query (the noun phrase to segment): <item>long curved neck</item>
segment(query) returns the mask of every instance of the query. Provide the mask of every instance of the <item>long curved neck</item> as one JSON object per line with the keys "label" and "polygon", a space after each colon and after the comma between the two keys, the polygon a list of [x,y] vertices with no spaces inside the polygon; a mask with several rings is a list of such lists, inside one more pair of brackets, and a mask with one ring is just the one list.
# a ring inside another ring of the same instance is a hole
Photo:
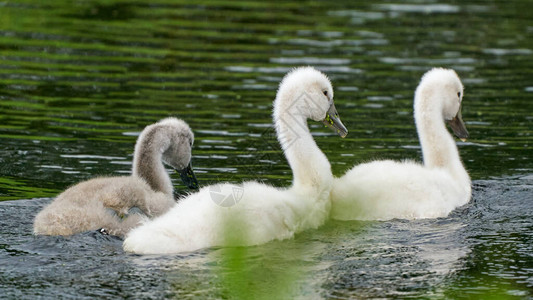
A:
{"label": "long curved neck", "polygon": [[155,130],[155,128],[151,128],[151,130],[147,130],[141,133],[136,144],[135,148],[133,168],[132,172],[134,176],[138,176],[147,182],[152,189],[157,192],[162,192],[171,197],[173,194],[173,187],[169,176],[164,167],[162,160],[162,155],[168,146],[168,140],[162,135]]}
{"label": "long curved neck", "polygon": [[[278,110],[274,116],[274,121],[278,139],[283,149],[293,173],[293,187],[312,188],[313,190],[320,191],[331,184],[333,177],[330,164],[326,157],[318,147],[311,134],[308,128],[306,118],[297,112],[289,110]],[[279,99],[280,102],[285,99]]]}
{"label": "long curved neck", "polygon": [[469,177],[461,161],[456,144],[452,136],[446,128],[442,111],[442,107],[434,104],[442,102],[438,101],[430,101],[431,94],[427,93],[421,93],[415,100],[415,119],[418,133],[423,155],[424,165],[428,168],[443,168],[450,172],[454,178],[461,180],[467,179],[469,181]]}

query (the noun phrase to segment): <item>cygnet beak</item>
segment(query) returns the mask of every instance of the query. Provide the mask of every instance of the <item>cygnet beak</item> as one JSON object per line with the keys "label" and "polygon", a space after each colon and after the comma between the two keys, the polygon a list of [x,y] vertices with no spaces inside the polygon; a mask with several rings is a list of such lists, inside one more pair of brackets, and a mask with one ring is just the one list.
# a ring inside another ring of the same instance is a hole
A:
{"label": "cygnet beak", "polygon": [[193,171],[191,162],[189,162],[188,166],[185,168],[181,170],[176,170],[180,175],[181,178],[183,182],[188,188],[193,189],[198,189],[199,187],[197,180]]}
{"label": "cygnet beak", "polygon": [[329,127],[334,130],[337,134],[343,138],[348,134],[348,131],[341,121],[336,109],[334,103],[332,103],[327,112],[326,117],[321,121],[328,127]]}
{"label": "cygnet beak", "polygon": [[454,133],[461,141],[465,142],[466,140],[469,136],[469,134],[462,119],[461,108],[463,107],[460,107],[456,116],[452,119],[448,121],[448,122]]}

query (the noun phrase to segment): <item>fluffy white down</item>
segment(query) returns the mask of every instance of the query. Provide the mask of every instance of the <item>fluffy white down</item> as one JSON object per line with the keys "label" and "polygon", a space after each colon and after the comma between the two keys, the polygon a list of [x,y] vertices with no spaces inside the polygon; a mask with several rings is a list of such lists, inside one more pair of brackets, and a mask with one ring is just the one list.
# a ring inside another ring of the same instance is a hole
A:
{"label": "fluffy white down", "polygon": [[[186,252],[213,246],[248,246],[262,244],[276,239],[280,240],[292,237],[295,233],[322,225],[329,216],[330,203],[329,198],[333,178],[330,165],[325,156],[318,148],[311,135],[307,126],[306,118],[324,119],[332,98],[332,86],[326,76],[312,68],[296,68],[284,78],[280,85],[274,105],[274,121],[279,139],[293,172],[293,184],[290,188],[282,189],[255,182],[247,182],[241,185],[221,184],[202,188],[199,192],[182,199],[167,213],[135,229],[128,234],[123,245],[126,251],[142,254],[160,254]],[[242,196],[237,204],[227,207],[217,205],[211,193],[215,191],[230,191],[235,187],[242,190]],[[317,104],[311,110],[304,101],[293,106],[296,101],[302,101],[302,94],[312,99],[309,103]]]}
{"label": "fluffy white down", "polygon": [[471,181],[460,159],[455,142],[445,126],[444,121],[456,116],[460,110],[463,88],[461,83],[454,71],[437,68],[426,73],[419,84],[415,96],[415,118],[424,158],[424,165],[410,161],[397,162],[389,160],[366,163],[355,166],[340,178],[335,178],[331,195],[332,204],[331,215],[334,220],[387,220],[396,218],[405,219],[434,218],[447,216],[452,210],[467,203],[471,196]]}
{"label": "fluffy white down", "polygon": [[124,250],[141,254],[161,254],[187,252],[214,246],[247,246],[263,244],[275,239],[281,240],[293,237],[295,233],[322,225],[329,212],[328,190],[315,197],[320,201],[309,202],[309,192],[292,189],[285,190],[276,188],[255,182],[247,182],[240,186],[234,186],[244,190],[241,201],[236,205],[228,207],[219,206],[212,199],[211,192],[218,189],[213,186],[205,187],[181,201],[167,213],[133,230],[124,241]]}
{"label": "fluffy white down", "polygon": [[332,193],[332,218],[339,220],[388,220],[396,218],[406,219],[434,218],[447,216],[453,209],[467,203],[470,198],[470,191],[465,184],[457,183],[445,169],[428,169],[418,163],[405,161],[401,162],[387,160],[362,164],[352,169],[340,178],[334,179],[334,185]]}

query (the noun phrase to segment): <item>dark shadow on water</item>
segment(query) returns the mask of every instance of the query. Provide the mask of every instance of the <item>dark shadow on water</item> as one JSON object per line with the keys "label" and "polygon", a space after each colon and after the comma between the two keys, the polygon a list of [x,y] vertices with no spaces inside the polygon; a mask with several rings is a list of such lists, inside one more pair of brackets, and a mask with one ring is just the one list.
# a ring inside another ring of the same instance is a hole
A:
{"label": "dark shadow on water", "polygon": [[135,13],[133,8],[135,4],[126,2],[122,3],[101,4],[94,2],[94,5],[86,8],[81,14],[66,14],[65,17],[75,17],[84,19],[105,20],[120,20],[122,21],[131,19],[135,17]]}

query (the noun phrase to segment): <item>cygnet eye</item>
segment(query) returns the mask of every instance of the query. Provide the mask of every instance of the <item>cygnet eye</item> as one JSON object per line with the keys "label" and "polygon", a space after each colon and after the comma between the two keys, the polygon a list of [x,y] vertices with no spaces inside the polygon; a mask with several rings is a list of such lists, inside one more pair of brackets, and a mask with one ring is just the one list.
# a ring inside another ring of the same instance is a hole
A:
{"label": "cygnet eye", "polygon": [[457,94],[460,99],[461,96],[461,92],[458,92]]}
{"label": "cygnet eye", "polygon": [[322,92],[324,93],[323,94],[327,97],[328,95],[328,91],[326,90]]}

